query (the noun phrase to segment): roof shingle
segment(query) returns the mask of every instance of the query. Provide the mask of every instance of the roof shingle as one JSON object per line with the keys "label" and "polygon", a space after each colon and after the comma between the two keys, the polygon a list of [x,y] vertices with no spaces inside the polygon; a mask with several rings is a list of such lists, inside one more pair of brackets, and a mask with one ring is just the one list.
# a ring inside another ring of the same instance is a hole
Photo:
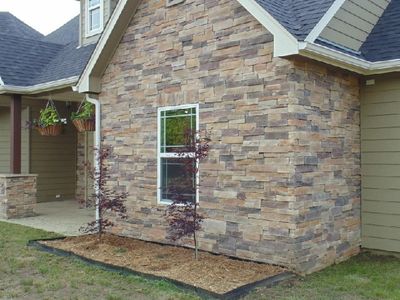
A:
{"label": "roof shingle", "polygon": [[369,61],[373,62],[386,60],[399,59],[400,57],[400,1],[396,0],[393,0],[388,6],[382,16],[361,48],[362,55]]}
{"label": "roof shingle", "polygon": [[0,12],[0,33],[4,35],[9,35],[16,36],[22,38],[33,39],[37,40],[42,38],[44,36],[34,29],[24,23],[10,13],[8,12]]}
{"label": "roof shingle", "polygon": [[325,14],[333,3],[335,0],[256,0],[256,2],[268,12],[288,30],[293,35],[299,40],[304,40]]}
{"label": "roof shingle", "polygon": [[[0,31],[0,76],[4,84],[16,86],[29,86],[68,78],[80,75],[85,67],[96,45],[95,44],[79,47],[79,17],[76,17],[57,30],[45,37],[20,21],[9,13],[0,13],[0,29],[6,28],[5,33]],[[6,22],[12,24],[5,27]]]}

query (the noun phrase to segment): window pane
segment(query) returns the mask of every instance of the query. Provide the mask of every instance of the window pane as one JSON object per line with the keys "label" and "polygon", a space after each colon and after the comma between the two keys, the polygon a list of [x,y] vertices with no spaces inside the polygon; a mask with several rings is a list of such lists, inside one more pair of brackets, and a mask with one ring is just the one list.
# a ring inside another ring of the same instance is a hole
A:
{"label": "window pane", "polygon": [[161,113],[161,133],[161,153],[172,152],[177,152],[176,149],[185,146],[186,140],[186,136],[188,132],[194,133],[196,129],[196,108],[192,108],[188,109],[184,109],[172,110],[165,111]]}
{"label": "window pane", "polygon": [[90,31],[95,30],[100,28],[100,8],[96,8],[98,9],[94,9],[89,12],[90,16]]}
{"label": "window pane", "polygon": [[100,0],[89,0],[89,7],[91,7],[96,6],[100,4]]}
{"label": "window pane", "polygon": [[196,196],[195,185],[195,176],[192,172],[188,171],[188,164],[194,164],[194,160],[190,160],[179,158],[161,158],[161,201],[167,201],[171,200],[180,201],[194,201]]}

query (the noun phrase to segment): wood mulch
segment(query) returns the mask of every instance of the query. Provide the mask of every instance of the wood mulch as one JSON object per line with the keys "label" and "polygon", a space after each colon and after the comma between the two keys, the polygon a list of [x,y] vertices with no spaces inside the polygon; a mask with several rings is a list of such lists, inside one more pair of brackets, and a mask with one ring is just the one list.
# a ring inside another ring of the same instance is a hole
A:
{"label": "wood mulch", "polygon": [[233,259],[222,255],[216,255],[200,251],[198,260],[194,260],[194,250],[185,248],[159,244],[106,234],[99,243],[97,236],[89,235],[74,237],[69,237],[63,240],[43,241],[42,243],[48,246],[70,252],[97,261],[128,268],[138,272],[165,277],[208,290],[216,293],[223,294],[239,287],[285,272],[283,268],[271,265]]}

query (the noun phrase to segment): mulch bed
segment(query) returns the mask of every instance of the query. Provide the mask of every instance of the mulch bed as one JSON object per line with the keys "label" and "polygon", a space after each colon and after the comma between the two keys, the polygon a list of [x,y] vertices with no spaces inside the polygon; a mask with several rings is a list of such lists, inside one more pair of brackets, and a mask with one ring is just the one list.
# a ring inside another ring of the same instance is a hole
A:
{"label": "mulch bed", "polygon": [[285,269],[277,266],[240,260],[221,255],[217,255],[200,251],[198,260],[194,260],[194,250],[181,247],[160,244],[106,234],[99,243],[96,235],[87,235],[56,240],[40,241],[42,245],[72,253],[87,259],[115,266],[129,269],[139,273],[154,275],[162,278],[166,278],[209,291],[216,294],[222,295],[244,286],[265,280],[267,278],[276,278],[287,273]]}

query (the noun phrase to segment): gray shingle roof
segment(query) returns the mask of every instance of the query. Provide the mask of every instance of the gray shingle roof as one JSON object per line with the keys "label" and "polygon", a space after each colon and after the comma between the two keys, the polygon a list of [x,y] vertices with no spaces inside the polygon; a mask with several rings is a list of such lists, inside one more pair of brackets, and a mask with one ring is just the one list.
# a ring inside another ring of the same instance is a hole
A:
{"label": "gray shingle roof", "polygon": [[62,48],[52,60],[45,67],[38,76],[35,77],[33,84],[38,84],[62,79],[80,75],[84,69],[96,45],[93,44],[78,48],[78,42],[74,42],[69,44]]}
{"label": "gray shingle roof", "polygon": [[0,33],[5,35],[9,35],[18,36],[22,38],[33,39],[40,39],[44,36],[34,29],[30,27],[8,12],[0,12]]}
{"label": "gray shingle roof", "polygon": [[255,1],[268,12],[278,21],[293,35],[300,40],[304,40],[311,31],[324,15],[328,11],[329,7],[333,4],[334,0],[257,0]]}
{"label": "gray shingle roof", "polygon": [[[362,46],[359,53],[347,50],[343,47],[337,46],[317,39],[316,43],[347,54],[370,61],[379,61],[395,59],[400,59],[400,0],[392,0],[382,16],[365,42]],[[300,41],[304,40],[307,36],[320,20],[334,2],[334,0],[257,0],[255,1],[268,12],[295,37]]]}
{"label": "gray shingle roof", "polygon": [[378,61],[396,59],[400,59],[400,1],[396,0],[392,0],[391,2],[367,39],[361,48],[362,55],[369,61]]}
{"label": "gray shingle roof", "polygon": [[53,43],[61,44],[65,45],[74,42],[78,41],[79,37],[79,15],[74,18],[58,29],[54,31],[48,35],[42,38],[42,41]]}
{"label": "gray shingle roof", "polygon": [[47,43],[36,40],[21,38],[16,36],[0,34],[0,55],[1,59],[0,64],[0,75],[4,83],[8,85],[25,86],[31,85],[31,82],[39,75],[41,71],[53,58],[57,56],[58,52],[62,49],[61,45]]}
{"label": "gray shingle roof", "polygon": [[22,86],[29,86],[68,78],[80,75],[85,67],[95,47],[95,44],[79,47],[79,19],[76,17],[57,30],[45,37],[40,34],[36,34],[34,30],[30,31],[25,24],[21,22],[9,13],[2,13],[0,16],[0,25],[10,21],[13,25],[7,27],[6,35],[0,30],[0,75],[3,81],[7,85]]}

